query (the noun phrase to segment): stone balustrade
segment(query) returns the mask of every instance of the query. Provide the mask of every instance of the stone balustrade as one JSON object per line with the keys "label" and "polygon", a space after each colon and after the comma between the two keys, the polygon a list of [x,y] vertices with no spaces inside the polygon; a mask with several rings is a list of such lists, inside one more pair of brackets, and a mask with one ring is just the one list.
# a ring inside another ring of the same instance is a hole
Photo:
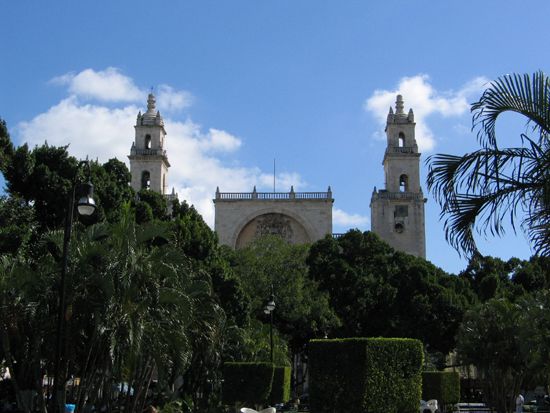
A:
{"label": "stone balustrade", "polygon": [[166,151],[167,150],[159,149],[140,149],[133,147],[132,147],[130,153],[131,151],[131,155],[137,155],[139,156],[143,155],[147,156],[152,155],[156,155],[165,157],[167,156]]}
{"label": "stone balustrade", "polygon": [[422,192],[418,193],[414,192],[388,192],[384,190],[380,190],[373,193],[373,198],[383,199],[404,200],[425,200]]}
{"label": "stone balustrade", "polygon": [[267,200],[271,201],[284,200],[332,200],[332,191],[324,192],[295,192],[293,191],[287,192],[222,192],[216,191],[216,200]]}

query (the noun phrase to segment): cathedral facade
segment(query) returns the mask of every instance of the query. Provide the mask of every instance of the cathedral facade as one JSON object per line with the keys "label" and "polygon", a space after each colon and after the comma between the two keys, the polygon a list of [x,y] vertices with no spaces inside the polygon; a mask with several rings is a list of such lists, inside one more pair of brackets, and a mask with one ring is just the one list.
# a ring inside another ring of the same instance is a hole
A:
{"label": "cathedral facade", "polygon": [[[252,192],[221,192],[217,189],[213,200],[215,207],[215,230],[221,243],[234,248],[242,248],[258,237],[268,234],[276,234],[291,243],[312,243],[332,233],[332,208],[334,200],[331,188],[324,192],[295,192],[292,187],[289,192],[257,192],[255,186]],[[425,200],[420,183],[420,155],[416,141],[414,115],[412,109],[405,115],[402,97],[398,94],[395,109],[390,108],[385,129],[387,140],[387,145],[382,163],[385,176],[385,188],[373,191],[370,204],[372,230],[395,249],[420,257],[426,257],[424,205]],[[167,191],[167,177],[170,164],[164,147],[166,135],[163,118],[156,109],[156,101],[153,94],[149,94],[146,113],[138,113],[135,127],[135,138],[129,154],[132,189],[137,191],[150,190],[158,192],[173,200],[177,197],[173,190],[171,195]]]}
{"label": "cathedral facade", "polygon": [[300,244],[314,242],[332,233],[332,205],[334,201],[330,187],[326,192],[294,192],[293,188],[288,192],[257,192],[255,186],[252,192],[239,193],[221,192],[217,189],[214,201],[215,205],[215,230],[218,235],[220,242],[233,248],[242,248],[258,237],[269,234],[280,236],[288,242]]}

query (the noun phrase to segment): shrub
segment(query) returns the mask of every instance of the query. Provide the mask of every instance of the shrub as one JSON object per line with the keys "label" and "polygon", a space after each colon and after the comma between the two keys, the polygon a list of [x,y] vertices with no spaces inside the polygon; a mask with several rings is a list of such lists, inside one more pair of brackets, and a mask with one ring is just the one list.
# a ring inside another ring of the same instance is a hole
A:
{"label": "shrub", "polygon": [[332,340],[311,340],[309,347],[310,379],[310,403],[312,411],[319,413],[338,413],[342,412],[357,413],[371,412],[376,413],[414,413],[418,411],[421,393],[421,368],[423,360],[423,350],[421,341],[410,339],[380,338],[349,338]]}
{"label": "shrub", "polygon": [[273,379],[271,393],[271,404],[273,405],[277,403],[285,403],[290,400],[291,368],[289,367],[284,367],[274,367]]}
{"label": "shrub", "polygon": [[434,371],[432,372],[422,372],[422,397],[424,400],[435,399],[442,405],[457,404],[460,400],[460,380],[458,372],[450,372]]}
{"label": "shrub", "polygon": [[223,369],[222,401],[228,405],[238,403],[243,403],[249,405],[261,405],[266,404],[270,395],[272,386],[274,370],[272,363],[256,363],[234,362],[229,362],[224,364]]}

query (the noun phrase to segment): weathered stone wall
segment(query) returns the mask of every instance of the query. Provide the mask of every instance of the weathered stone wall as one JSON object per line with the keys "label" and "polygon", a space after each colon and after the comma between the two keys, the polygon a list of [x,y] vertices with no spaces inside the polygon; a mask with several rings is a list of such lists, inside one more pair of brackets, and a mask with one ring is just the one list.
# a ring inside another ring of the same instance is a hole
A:
{"label": "weathered stone wall", "polygon": [[141,188],[141,179],[143,171],[148,171],[150,174],[150,190],[163,194],[167,193],[165,174],[166,176],[168,172],[167,165],[161,156],[146,156],[134,156],[130,159],[131,181],[131,186],[135,191],[139,191]]}
{"label": "weathered stone wall", "polygon": [[292,243],[306,243],[313,242],[322,238],[327,234],[332,234],[332,210],[333,198],[324,199],[215,199],[215,230],[218,235],[220,242],[233,248],[241,248],[257,237],[267,233],[277,233]]}
{"label": "weathered stone wall", "polygon": [[390,194],[381,191],[373,193],[373,197],[371,203],[371,230],[395,249],[413,255],[426,258],[424,205],[425,201],[421,196],[414,198],[404,198],[392,199],[386,196]]}

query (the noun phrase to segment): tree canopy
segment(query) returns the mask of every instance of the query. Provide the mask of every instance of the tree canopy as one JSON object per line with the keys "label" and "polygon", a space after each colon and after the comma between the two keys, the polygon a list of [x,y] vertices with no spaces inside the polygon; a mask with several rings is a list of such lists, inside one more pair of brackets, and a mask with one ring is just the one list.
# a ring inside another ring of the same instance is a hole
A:
{"label": "tree canopy", "polygon": [[320,289],[329,293],[331,306],[342,322],[341,326],[330,331],[335,337],[404,337],[419,338],[433,351],[446,353],[454,347],[454,336],[461,321],[464,307],[472,299],[465,293],[467,287],[461,279],[450,275],[426,261],[394,250],[371,232],[352,230],[337,239],[328,237],[312,245],[308,259],[311,277],[319,283]]}
{"label": "tree canopy", "polygon": [[245,248],[235,251],[230,259],[231,266],[250,300],[251,312],[262,322],[268,321],[263,310],[272,293],[277,306],[274,312],[274,323],[277,329],[285,336],[289,338],[290,346],[294,353],[300,353],[309,339],[322,337],[340,322],[330,308],[328,294],[318,290],[317,283],[308,276],[308,268],[306,264],[306,259],[308,252],[308,245],[293,245],[276,236],[265,236],[253,242]]}

